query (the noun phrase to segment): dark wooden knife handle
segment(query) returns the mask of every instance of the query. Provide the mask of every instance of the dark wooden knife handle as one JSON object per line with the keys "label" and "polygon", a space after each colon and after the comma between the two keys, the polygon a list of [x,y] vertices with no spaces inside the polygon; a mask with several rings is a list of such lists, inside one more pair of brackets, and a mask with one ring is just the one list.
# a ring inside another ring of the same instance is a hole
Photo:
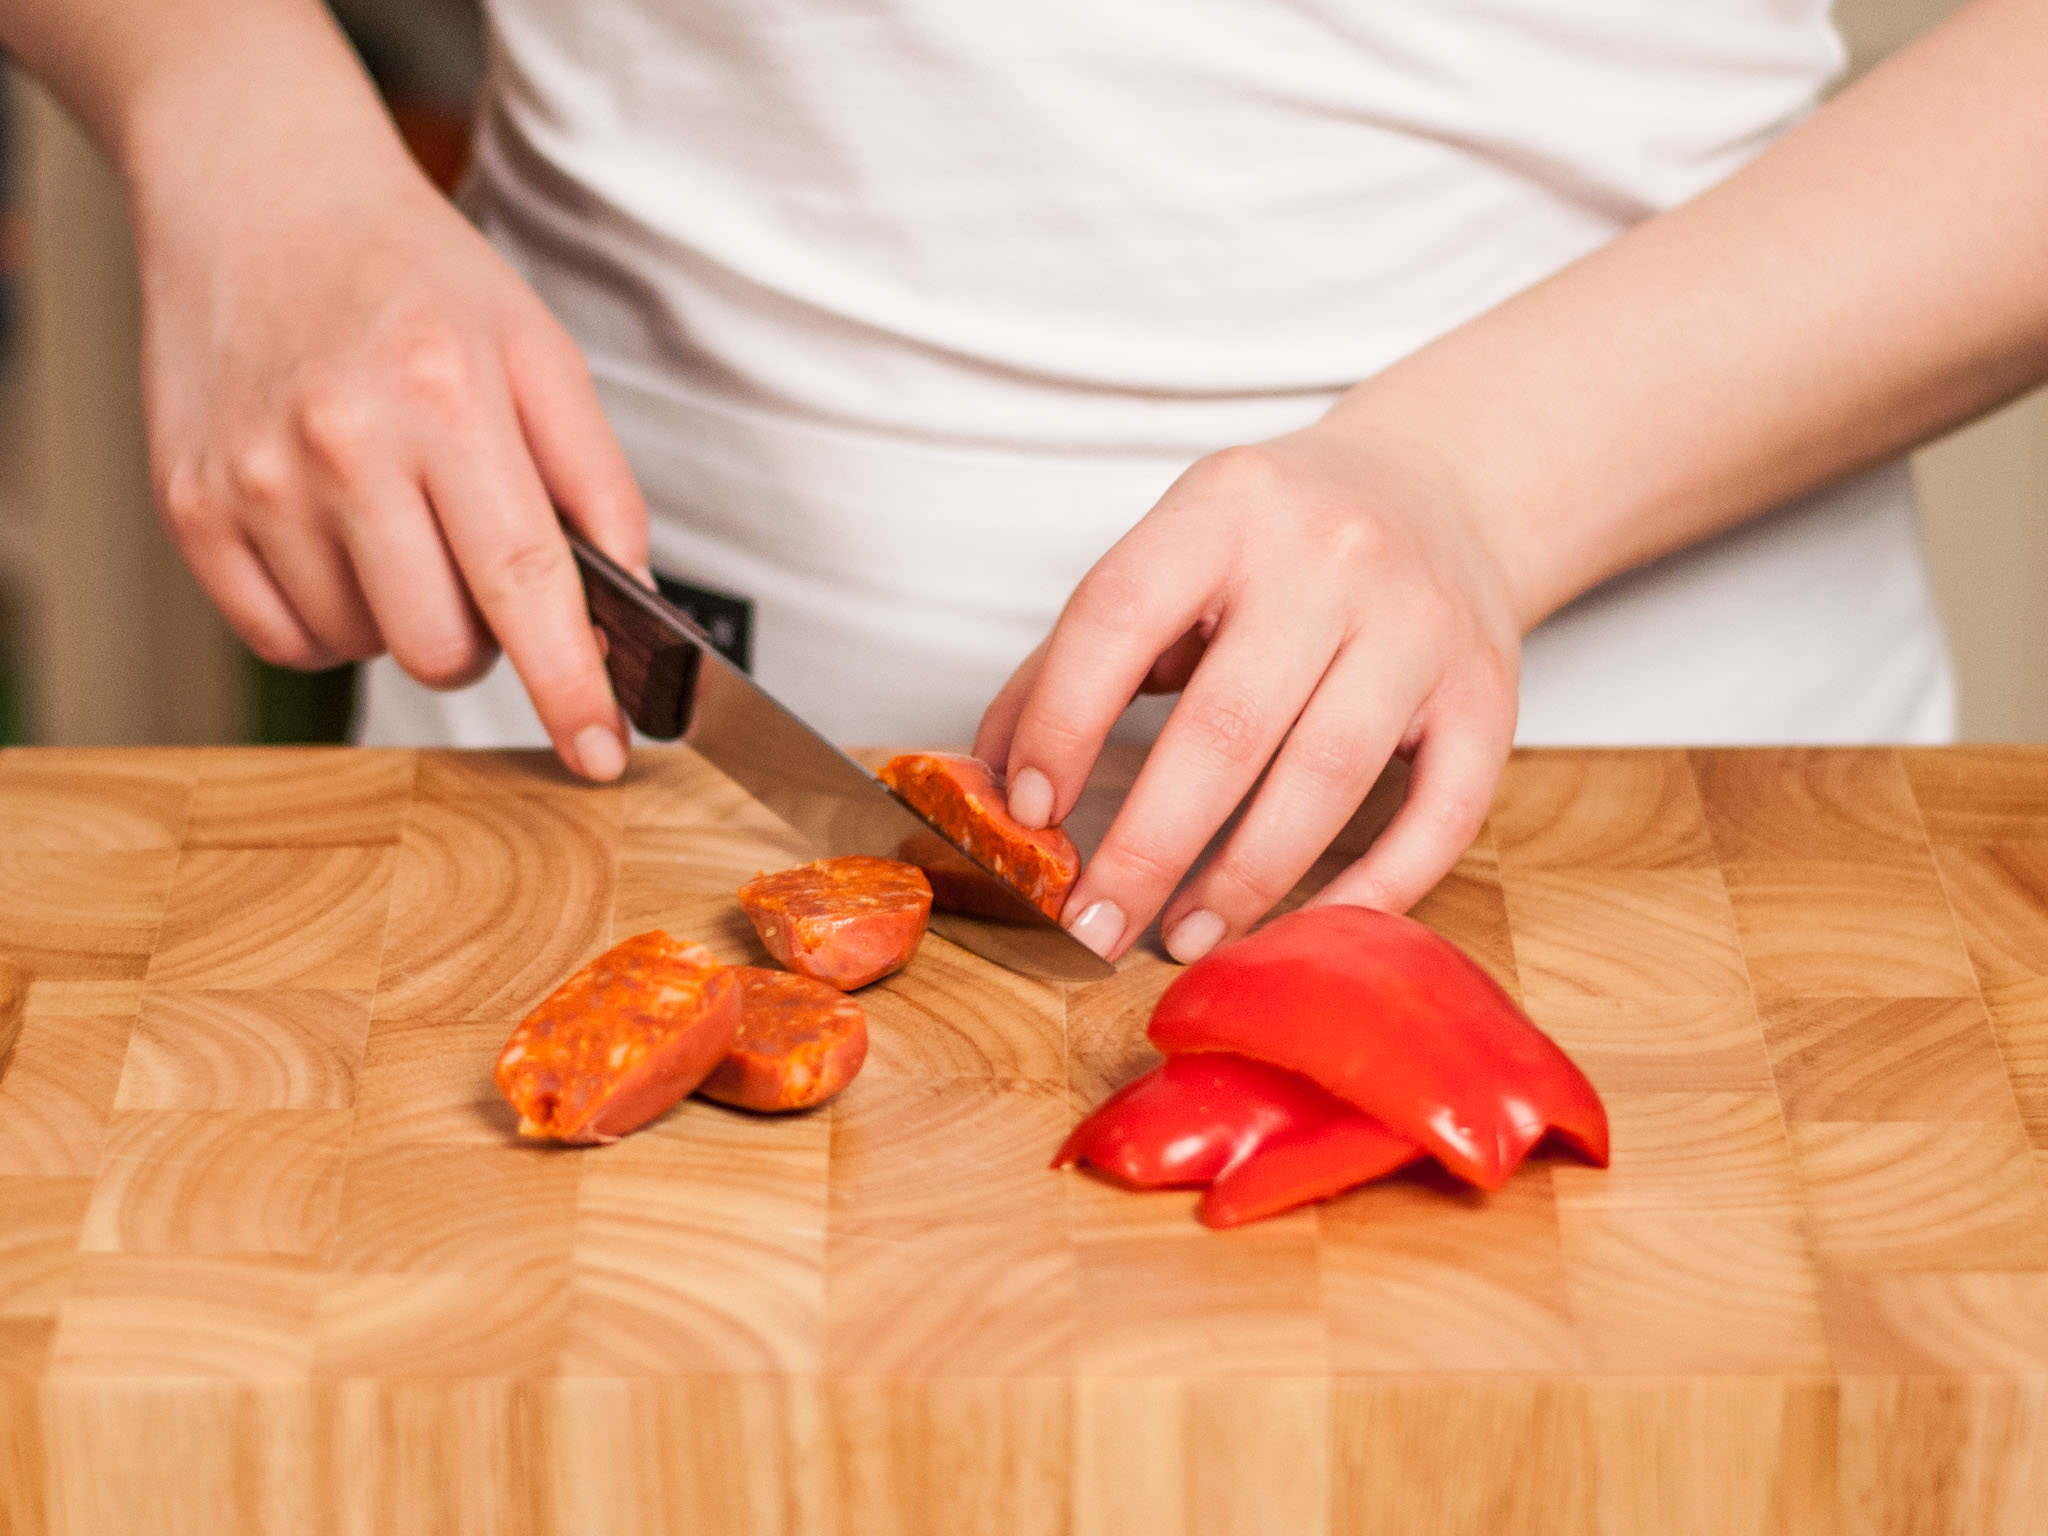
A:
{"label": "dark wooden knife handle", "polygon": [[580,569],[591,619],[607,641],[606,664],[616,698],[635,727],[651,738],[667,741],[679,739],[689,727],[702,651],[711,647],[711,641],[686,617],[566,525],[565,532]]}

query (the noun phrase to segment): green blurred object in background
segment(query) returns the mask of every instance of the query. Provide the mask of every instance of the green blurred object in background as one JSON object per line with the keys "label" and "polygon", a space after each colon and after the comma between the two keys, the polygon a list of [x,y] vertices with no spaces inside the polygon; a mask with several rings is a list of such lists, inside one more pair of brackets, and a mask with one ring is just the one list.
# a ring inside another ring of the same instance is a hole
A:
{"label": "green blurred object in background", "polygon": [[[265,745],[337,743],[346,739],[354,699],[355,667],[346,666],[308,674],[270,665],[251,656],[250,738]],[[0,696],[0,710],[4,710],[5,698]]]}

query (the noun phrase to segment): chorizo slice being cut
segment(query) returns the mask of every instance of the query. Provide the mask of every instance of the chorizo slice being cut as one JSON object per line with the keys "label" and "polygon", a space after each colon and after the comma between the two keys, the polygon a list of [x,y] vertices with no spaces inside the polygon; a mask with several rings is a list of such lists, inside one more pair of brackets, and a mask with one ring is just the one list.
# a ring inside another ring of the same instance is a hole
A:
{"label": "chorizo slice being cut", "polygon": [[[958,753],[911,753],[892,758],[878,773],[883,782],[985,865],[999,873],[1046,914],[1056,919],[1080,871],[1080,853],[1063,828],[1058,825],[1034,831],[1024,827],[1009,814],[1003,780],[984,761]],[[956,858],[950,865],[939,849],[906,848],[905,855],[926,868],[938,906],[953,910],[1000,915],[1000,907],[990,907],[986,877]]]}
{"label": "chorizo slice being cut", "polygon": [[496,1064],[493,1080],[519,1114],[522,1136],[579,1144],[608,1143],[650,1121],[693,1091],[728,1051],[739,1028],[741,988],[737,976],[702,945],[677,940],[657,929],[625,940],[595,959],[561,985],[515,1028]]}
{"label": "chorizo slice being cut", "polygon": [[771,956],[791,971],[845,991],[863,986],[901,968],[914,953],[926,927],[933,902],[933,890],[922,871],[912,864],[864,856],[849,856],[818,861],[758,877],[739,888],[739,901]]}
{"label": "chorizo slice being cut", "polygon": [[740,1025],[731,1049],[699,1087],[700,1096],[750,1110],[772,1112],[807,1109],[834,1097],[854,1078],[866,1057],[868,1034],[861,1004],[826,984],[801,975],[755,967],[739,967],[732,973],[740,979]]}

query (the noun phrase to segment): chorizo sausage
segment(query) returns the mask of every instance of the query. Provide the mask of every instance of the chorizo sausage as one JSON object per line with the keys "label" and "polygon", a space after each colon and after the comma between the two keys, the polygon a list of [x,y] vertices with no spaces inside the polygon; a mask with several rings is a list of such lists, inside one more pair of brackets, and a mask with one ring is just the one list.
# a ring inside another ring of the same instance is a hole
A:
{"label": "chorizo sausage", "polygon": [[779,963],[796,973],[842,990],[853,990],[900,969],[911,957],[926,929],[934,891],[921,870],[911,864],[863,855],[822,860],[758,877],[739,888],[738,899],[764,945]]}
{"label": "chorizo sausage", "polygon": [[493,1080],[520,1115],[520,1135],[577,1144],[606,1144],[650,1121],[695,1089],[732,1046],[740,1020],[740,983],[706,948],[656,930],[619,942],[568,979],[516,1026],[496,1065]]}
{"label": "chorizo sausage", "polygon": [[[1009,881],[1042,911],[1055,920],[1081,869],[1079,851],[1059,825],[1034,831],[1023,827],[1008,812],[1003,781],[987,764],[965,754],[913,753],[892,758],[878,773],[884,783],[980,861]],[[938,905],[953,910],[990,913],[988,898],[977,888],[986,878],[956,862],[950,869],[943,859],[926,858],[915,848],[905,851],[927,870]]]}
{"label": "chorizo sausage", "polygon": [[868,1037],[864,1012],[858,1002],[822,982],[798,974],[742,966],[732,972],[740,980],[740,1024],[733,1046],[698,1088],[700,1096],[750,1110],[771,1112],[808,1109],[833,1097],[851,1081],[865,1060]]}

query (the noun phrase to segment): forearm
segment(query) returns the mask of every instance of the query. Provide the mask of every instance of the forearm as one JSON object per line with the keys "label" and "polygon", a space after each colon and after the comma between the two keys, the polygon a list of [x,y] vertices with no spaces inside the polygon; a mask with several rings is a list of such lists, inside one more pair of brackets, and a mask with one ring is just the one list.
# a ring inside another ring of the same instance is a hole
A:
{"label": "forearm", "polygon": [[2037,0],[1980,0],[1811,117],[1741,172],[1692,202],[1659,216],[1350,392],[1330,424],[1407,446],[1452,479],[1498,555],[1525,626],[1610,576],[1745,519],[1828,481],[1896,454],[2048,378],[2048,6]]}
{"label": "forearm", "polygon": [[215,207],[230,208],[237,183],[289,162],[306,171],[309,153],[338,155],[352,168],[378,156],[402,158],[402,151],[377,98],[330,14],[313,0],[0,0],[0,40],[75,113],[102,145],[141,200],[210,188]]}

